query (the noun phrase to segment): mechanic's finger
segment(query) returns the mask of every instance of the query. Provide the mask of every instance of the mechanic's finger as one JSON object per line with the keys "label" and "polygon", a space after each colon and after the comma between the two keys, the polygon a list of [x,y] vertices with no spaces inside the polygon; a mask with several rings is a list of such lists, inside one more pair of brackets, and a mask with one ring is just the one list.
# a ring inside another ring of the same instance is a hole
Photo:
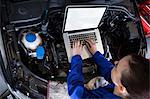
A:
{"label": "mechanic's finger", "polygon": [[80,45],[83,45],[83,41],[80,41]]}
{"label": "mechanic's finger", "polygon": [[73,42],[73,48],[75,48],[75,42]]}
{"label": "mechanic's finger", "polygon": [[93,46],[95,44],[94,40],[91,40]]}
{"label": "mechanic's finger", "polygon": [[75,47],[76,47],[80,46],[78,45],[78,41],[75,41]]}
{"label": "mechanic's finger", "polygon": [[74,48],[76,45],[76,41],[74,41]]}
{"label": "mechanic's finger", "polygon": [[78,39],[77,44],[77,46],[80,46],[80,41]]}
{"label": "mechanic's finger", "polygon": [[85,43],[88,48],[91,48],[90,42],[87,40],[85,40]]}
{"label": "mechanic's finger", "polygon": [[91,39],[87,39],[86,41],[88,42],[91,47],[92,44]]}
{"label": "mechanic's finger", "polygon": [[96,43],[91,39],[89,39],[90,44],[94,45]]}
{"label": "mechanic's finger", "polygon": [[83,47],[83,43],[84,42],[80,41],[80,46],[78,46],[82,48]]}

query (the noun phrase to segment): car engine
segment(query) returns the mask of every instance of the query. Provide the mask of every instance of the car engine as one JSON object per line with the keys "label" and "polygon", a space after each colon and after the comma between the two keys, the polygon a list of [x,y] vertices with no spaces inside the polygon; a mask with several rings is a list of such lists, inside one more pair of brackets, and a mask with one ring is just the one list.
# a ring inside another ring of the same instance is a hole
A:
{"label": "car engine", "polygon": [[[60,3],[65,5],[51,7],[49,8],[50,0],[44,1],[43,5],[47,6],[41,10],[40,17],[32,18],[28,18],[35,15],[29,16],[25,19],[19,20],[11,18],[8,14],[9,14],[10,9],[3,7],[3,9],[5,12],[2,18],[3,20],[2,29],[2,33],[8,64],[4,69],[8,77],[7,81],[14,90],[18,90],[27,95],[33,98],[41,97],[46,95],[46,87],[49,80],[57,81],[61,83],[62,82],[66,82],[66,79],[70,64],[68,61],[62,35],[62,31],[64,15],[65,6],[69,3]],[[144,36],[142,35],[143,31],[140,25],[141,25],[136,11],[132,4],[130,3],[127,8],[121,4],[126,0],[122,0],[120,5],[114,4],[107,4],[107,2],[104,4],[109,6],[98,27],[100,32],[101,37],[103,42],[104,50],[104,56],[109,60],[114,63],[114,62],[131,53],[135,53],[139,54],[144,55],[145,50],[146,48]],[[86,80],[87,81],[97,75],[97,68],[92,58],[90,58],[83,61],[83,70]],[[7,1],[2,1],[3,5],[7,4],[11,7],[14,2],[21,4],[24,2],[24,4],[28,4],[31,0],[23,1],[19,1],[12,0],[9,5]],[[20,13],[24,15],[29,12],[22,8],[18,8]],[[74,4],[79,4],[81,3],[71,2]],[[87,4],[93,4],[91,1]],[[82,4],[86,4],[84,1]],[[42,1],[39,0],[41,4]]]}

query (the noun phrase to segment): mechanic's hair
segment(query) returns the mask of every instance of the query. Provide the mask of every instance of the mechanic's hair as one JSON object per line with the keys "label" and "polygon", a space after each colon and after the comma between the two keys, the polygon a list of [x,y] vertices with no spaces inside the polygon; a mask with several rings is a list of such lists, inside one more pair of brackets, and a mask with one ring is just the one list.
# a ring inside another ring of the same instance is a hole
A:
{"label": "mechanic's hair", "polygon": [[130,98],[141,99],[149,99],[150,97],[150,92],[149,79],[150,81],[149,73],[150,61],[147,59],[141,56],[134,54],[128,55],[130,57],[129,60],[129,70],[127,71],[122,72],[121,82],[124,87],[126,88]]}

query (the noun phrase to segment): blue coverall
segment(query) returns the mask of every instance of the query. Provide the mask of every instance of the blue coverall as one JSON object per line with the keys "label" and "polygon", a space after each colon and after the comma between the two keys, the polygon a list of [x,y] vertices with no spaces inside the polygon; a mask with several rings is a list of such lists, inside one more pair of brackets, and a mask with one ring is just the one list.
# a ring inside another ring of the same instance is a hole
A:
{"label": "blue coverall", "polygon": [[109,83],[108,85],[104,87],[100,87],[94,90],[87,90],[84,86],[84,79],[82,71],[82,59],[80,55],[76,55],[72,57],[70,70],[69,71],[67,79],[68,88],[68,92],[70,96],[71,99],[82,99],[80,98],[89,99],[120,99],[122,98],[113,94],[114,88],[115,85],[112,83],[111,78],[111,71],[114,66],[113,64],[106,59],[104,57],[98,50],[93,56],[93,58],[96,63],[98,67],[99,74],[103,77],[108,81],[109,81],[110,85]]}

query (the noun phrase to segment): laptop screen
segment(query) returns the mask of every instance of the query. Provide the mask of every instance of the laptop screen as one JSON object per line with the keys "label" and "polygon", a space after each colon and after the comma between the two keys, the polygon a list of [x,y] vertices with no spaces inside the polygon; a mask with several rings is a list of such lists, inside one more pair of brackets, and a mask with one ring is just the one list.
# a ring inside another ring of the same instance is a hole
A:
{"label": "laptop screen", "polygon": [[104,7],[100,6],[101,7],[97,6],[99,7],[68,7],[66,13],[65,23],[64,27],[64,31],[68,31],[81,30],[86,29],[97,28],[102,18],[102,16],[103,16],[106,9],[106,7],[102,6]]}

